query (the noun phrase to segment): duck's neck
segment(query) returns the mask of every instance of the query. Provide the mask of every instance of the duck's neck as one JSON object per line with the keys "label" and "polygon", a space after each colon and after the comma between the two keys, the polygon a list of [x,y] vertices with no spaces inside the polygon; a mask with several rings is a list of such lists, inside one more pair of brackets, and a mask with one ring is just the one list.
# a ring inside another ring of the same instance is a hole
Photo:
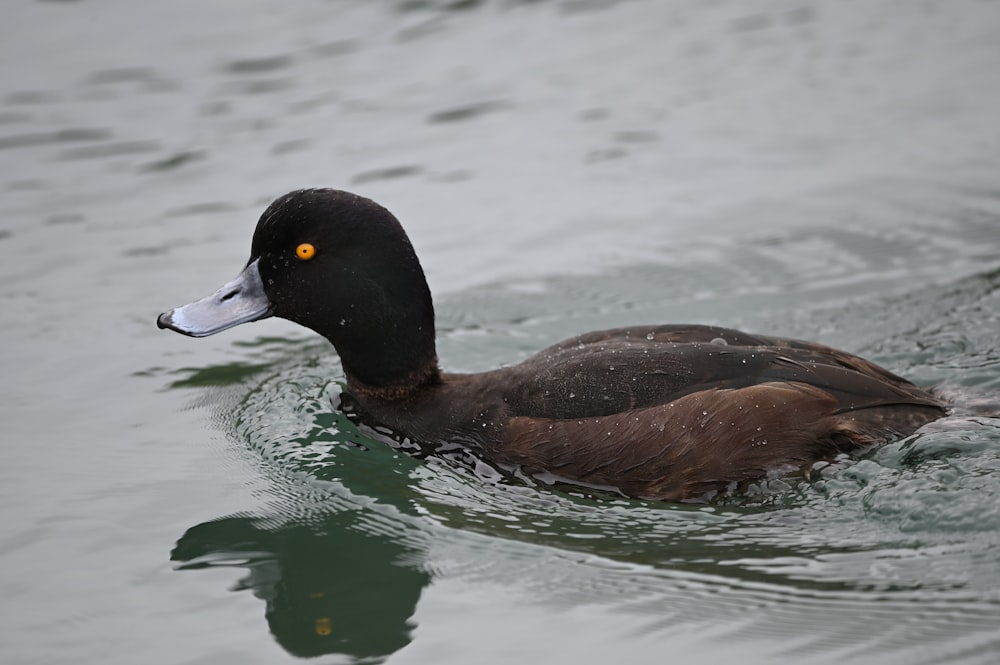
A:
{"label": "duck's neck", "polygon": [[432,361],[396,382],[384,385],[376,385],[363,381],[349,371],[345,369],[346,378],[349,392],[367,404],[372,401],[385,402],[394,402],[411,398],[417,394],[441,383],[441,375],[435,357]]}
{"label": "duck's neck", "polygon": [[340,357],[351,391],[357,395],[383,399],[400,399],[439,381],[440,373],[436,356],[434,315],[429,290],[421,279],[422,289],[414,284],[407,285],[408,296],[405,300],[392,297],[391,293],[363,294],[343,318],[333,322],[333,327],[321,332],[335,347]]}

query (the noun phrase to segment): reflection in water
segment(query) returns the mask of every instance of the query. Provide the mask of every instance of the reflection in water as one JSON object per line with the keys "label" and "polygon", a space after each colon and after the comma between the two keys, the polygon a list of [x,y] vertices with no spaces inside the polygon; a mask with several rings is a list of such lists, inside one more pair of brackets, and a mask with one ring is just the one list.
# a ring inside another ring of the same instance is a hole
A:
{"label": "reflection in water", "polygon": [[249,573],[234,589],[249,589],[266,603],[265,615],[274,638],[288,653],[305,658],[330,653],[344,654],[368,662],[377,662],[410,643],[414,610],[422,590],[430,580],[429,575],[404,561],[413,559],[407,547],[383,536],[361,532],[353,523],[355,512],[329,513],[305,523],[269,524],[266,518],[237,515],[206,522],[190,528],[177,542],[170,559],[182,563],[181,570],[220,566],[248,568]]}

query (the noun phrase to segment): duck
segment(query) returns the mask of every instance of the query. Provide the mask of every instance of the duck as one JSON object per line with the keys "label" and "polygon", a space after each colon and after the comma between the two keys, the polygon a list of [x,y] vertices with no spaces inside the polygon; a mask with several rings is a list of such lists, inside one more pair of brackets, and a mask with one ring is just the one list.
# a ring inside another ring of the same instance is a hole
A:
{"label": "duck", "polygon": [[492,466],[545,481],[611,491],[628,497],[676,502],[708,501],[765,479],[808,470],[818,463],[903,438],[948,412],[943,398],[861,357],[817,343],[753,334],[707,324],[637,325],[585,333],[554,344],[518,363],[479,373],[443,372],[437,359],[434,306],[424,272],[406,232],[393,214],[368,198],[334,188],[295,190],[276,199],[262,214],[253,233],[249,260],[238,276],[211,295],[158,315],[157,326],[193,337],[212,335],[244,323],[278,316],[311,329],[332,343],[345,372],[345,390],[368,423],[425,445],[464,449]]}

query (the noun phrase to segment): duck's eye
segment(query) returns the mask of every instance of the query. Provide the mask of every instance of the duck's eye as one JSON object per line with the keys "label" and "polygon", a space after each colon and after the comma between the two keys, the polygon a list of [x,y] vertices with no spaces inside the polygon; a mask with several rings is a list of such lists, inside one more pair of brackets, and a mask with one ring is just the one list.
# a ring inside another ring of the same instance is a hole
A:
{"label": "duck's eye", "polygon": [[315,256],[316,250],[312,244],[308,243],[302,243],[297,246],[296,251],[296,255],[300,260],[307,261],[311,259]]}

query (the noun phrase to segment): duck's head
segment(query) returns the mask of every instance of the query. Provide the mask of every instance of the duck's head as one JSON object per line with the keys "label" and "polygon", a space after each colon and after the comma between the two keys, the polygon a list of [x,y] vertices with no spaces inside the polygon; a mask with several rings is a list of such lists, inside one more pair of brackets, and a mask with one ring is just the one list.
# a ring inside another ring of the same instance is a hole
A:
{"label": "duck's head", "polygon": [[390,212],[369,199],[338,190],[312,189],[291,192],[275,200],[261,216],[253,236],[250,260],[239,275],[210,296],[159,315],[158,325],[196,338],[211,335],[241,324],[276,315],[307,327],[329,339],[337,349],[349,379],[374,388],[405,384],[436,370],[433,305],[423,272],[406,232]]}

